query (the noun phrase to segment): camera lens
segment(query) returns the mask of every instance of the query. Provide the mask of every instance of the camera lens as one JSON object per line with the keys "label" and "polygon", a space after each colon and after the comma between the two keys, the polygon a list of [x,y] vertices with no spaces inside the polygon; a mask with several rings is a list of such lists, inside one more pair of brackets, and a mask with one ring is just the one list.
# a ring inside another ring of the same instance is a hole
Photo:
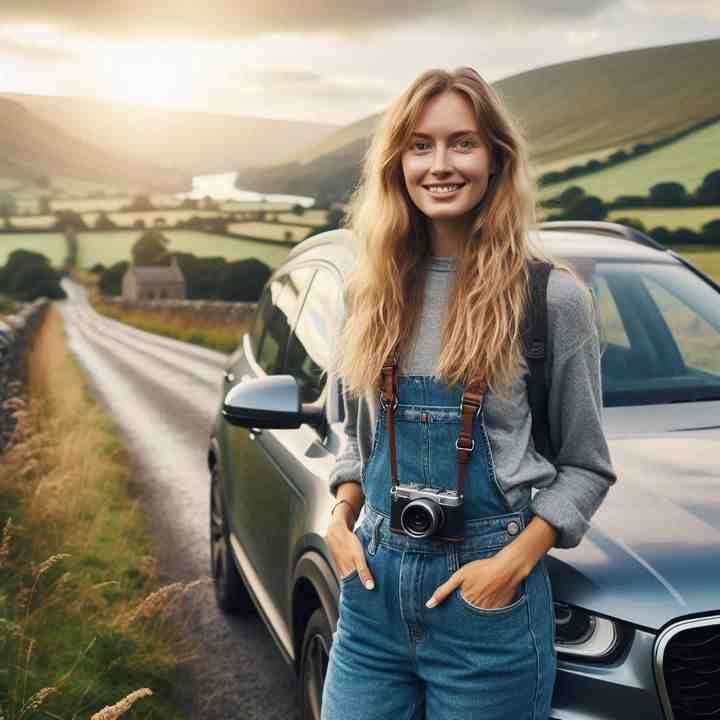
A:
{"label": "camera lens", "polygon": [[400,519],[402,529],[409,535],[416,537],[426,537],[433,534],[441,524],[441,515],[442,511],[437,504],[430,500],[422,498],[408,503],[402,511]]}

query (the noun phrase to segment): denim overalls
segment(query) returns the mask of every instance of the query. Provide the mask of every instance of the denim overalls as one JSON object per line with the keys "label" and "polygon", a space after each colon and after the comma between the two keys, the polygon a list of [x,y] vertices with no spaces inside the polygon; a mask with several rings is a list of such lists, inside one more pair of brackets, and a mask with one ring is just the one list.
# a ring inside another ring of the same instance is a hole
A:
{"label": "denim overalls", "polygon": [[[485,430],[483,407],[473,420],[474,449],[465,474],[465,536],[462,543],[401,535],[390,532],[390,474],[385,410],[379,402],[372,451],[361,476],[365,501],[361,518],[354,531],[361,542],[376,588],[367,591],[355,570],[341,580],[339,616],[324,683],[321,720],[545,720],[549,714],[556,671],[552,591],[544,557],[518,586],[510,605],[486,610],[469,603],[457,588],[432,609],[424,605],[436,588],[465,563],[492,556],[516,538],[534,516],[529,506],[512,511],[497,484],[490,446]],[[450,386],[432,376],[399,374],[395,425],[398,479],[401,484],[418,483],[455,489],[458,475],[456,440],[462,425],[460,406],[463,385]]]}

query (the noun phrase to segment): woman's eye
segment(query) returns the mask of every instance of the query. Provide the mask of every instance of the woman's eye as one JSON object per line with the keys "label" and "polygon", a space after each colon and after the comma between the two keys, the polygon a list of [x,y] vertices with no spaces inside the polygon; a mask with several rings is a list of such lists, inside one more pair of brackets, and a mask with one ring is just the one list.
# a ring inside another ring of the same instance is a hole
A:
{"label": "woman's eye", "polygon": [[413,144],[413,149],[418,150],[422,150],[425,148],[418,148],[418,145],[427,145],[429,144],[423,141],[415,141]]}
{"label": "woman's eye", "polygon": [[473,146],[473,143],[471,139],[467,138],[463,138],[458,141],[458,145],[459,145],[465,148],[469,148]]}

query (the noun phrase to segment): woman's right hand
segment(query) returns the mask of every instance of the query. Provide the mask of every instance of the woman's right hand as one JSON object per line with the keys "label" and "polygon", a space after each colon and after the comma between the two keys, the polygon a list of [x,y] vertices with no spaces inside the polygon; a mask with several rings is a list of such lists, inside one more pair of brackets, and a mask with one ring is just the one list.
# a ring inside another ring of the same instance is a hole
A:
{"label": "woman's right hand", "polygon": [[342,578],[348,577],[356,568],[363,585],[368,589],[373,589],[374,581],[367,565],[363,546],[358,537],[348,526],[345,518],[339,518],[332,521],[329,525],[325,540],[330,550],[334,562],[340,573]]}

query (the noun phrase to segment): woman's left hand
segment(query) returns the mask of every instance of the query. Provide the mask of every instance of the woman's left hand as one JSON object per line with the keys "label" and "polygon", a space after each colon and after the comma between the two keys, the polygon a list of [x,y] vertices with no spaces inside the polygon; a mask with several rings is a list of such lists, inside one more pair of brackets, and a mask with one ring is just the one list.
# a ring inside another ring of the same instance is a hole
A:
{"label": "woman's left hand", "polygon": [[502,607],[511,603],[518,585],[524,577],[522,566],[513,555],[505,554],[501,551],[492,557],[469,562],[454,572],[446,582],[437,587],[426,606],[432,607],[440,603],[458,587],[462,587],[462,596],[470,603],[482,609],[490,609]]}

